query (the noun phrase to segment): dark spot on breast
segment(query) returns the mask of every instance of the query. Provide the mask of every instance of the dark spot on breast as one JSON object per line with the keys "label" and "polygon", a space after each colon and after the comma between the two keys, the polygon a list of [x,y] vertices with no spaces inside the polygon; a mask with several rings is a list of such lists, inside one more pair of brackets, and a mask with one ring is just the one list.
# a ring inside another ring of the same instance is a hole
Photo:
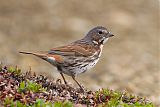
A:
{"label": "dark spot on breast", "polygon": [[82,66],[81,65],[80,69],[85,67],[89,64],[86,64]]}

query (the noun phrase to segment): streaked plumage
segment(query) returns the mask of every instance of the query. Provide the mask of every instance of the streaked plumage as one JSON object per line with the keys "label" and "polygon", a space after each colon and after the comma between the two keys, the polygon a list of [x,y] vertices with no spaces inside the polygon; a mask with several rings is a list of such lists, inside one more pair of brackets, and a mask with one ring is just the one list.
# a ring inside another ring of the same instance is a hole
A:
{"label": "streaked plumage", "polygon": [[83,38],[67,45],[51,49],[50,51],[46,52],[39,52],[35,53],[31,52],[21,52],[19,53],[27,54],[31,54],[36,56],[48,62],[56,67],[57,67],[58,70],[63,78],[65,83],[67,83],[63,75],[63,73],[68,75],[72,77],[80,87],[81,88],[82,88],[80,84],[75,80],[75,76],[86,71],[94,66],[98,61],[101,55],[102,49],[104,44],[108,39],[110,37],[114,35],[109,32],[108,32],[106,28],[104,27],[99,26],[90,30],[87,35]]}

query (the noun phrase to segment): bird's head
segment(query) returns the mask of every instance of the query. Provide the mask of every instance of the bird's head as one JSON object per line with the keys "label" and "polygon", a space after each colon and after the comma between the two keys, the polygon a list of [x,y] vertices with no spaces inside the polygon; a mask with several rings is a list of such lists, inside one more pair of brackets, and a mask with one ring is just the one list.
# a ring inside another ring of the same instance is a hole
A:
{"label": "bird's head", "polygon": [[100,45],[104,45],[110,37],[115,36],[113,34],[108,31],[105,27],[99,26],[97,27],[96,27],[90,30],[84,38],[89,41],[93,43],[93,44]]}

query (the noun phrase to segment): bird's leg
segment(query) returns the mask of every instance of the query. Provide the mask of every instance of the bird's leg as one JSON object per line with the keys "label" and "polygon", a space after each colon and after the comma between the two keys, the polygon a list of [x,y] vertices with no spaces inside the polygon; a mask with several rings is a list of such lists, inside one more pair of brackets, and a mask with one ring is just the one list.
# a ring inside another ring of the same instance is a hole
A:
{"label": "bird's leg", "polygon": [[78,85],[83,92],[84,90],[77,80],[76,81],[75,76],[72,76],[72,78]]}
{"label": "bird's leg", "polygon": [[67,84],[67,83],[64,76],[62,72],[60,72],[61,75],[65,84]]}

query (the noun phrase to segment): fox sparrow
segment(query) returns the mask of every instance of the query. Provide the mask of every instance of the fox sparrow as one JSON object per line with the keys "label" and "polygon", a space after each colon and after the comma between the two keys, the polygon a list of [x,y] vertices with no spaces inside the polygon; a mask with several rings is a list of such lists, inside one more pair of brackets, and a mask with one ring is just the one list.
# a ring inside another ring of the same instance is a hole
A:
{"label": "fox sparrow", "polygon": [[103,46],[109,38],[113,36],[105,27],[99,26],[92,29],[88,32],[86,36],[81,39],[64,46],[58,47],[45,52],[19,52],[25,54],[30,54],[38,57],[48,62],[54,66],[58,68],[57,69],[60,73],[63,79],[65,84],[67,84],[63,74],[66,74],[72,77],[74,81],[78,84],[81,89],[83,88],[75,78],[77,74],[83,73],[89,69],[95,66],[99,59],[100,58]]}

